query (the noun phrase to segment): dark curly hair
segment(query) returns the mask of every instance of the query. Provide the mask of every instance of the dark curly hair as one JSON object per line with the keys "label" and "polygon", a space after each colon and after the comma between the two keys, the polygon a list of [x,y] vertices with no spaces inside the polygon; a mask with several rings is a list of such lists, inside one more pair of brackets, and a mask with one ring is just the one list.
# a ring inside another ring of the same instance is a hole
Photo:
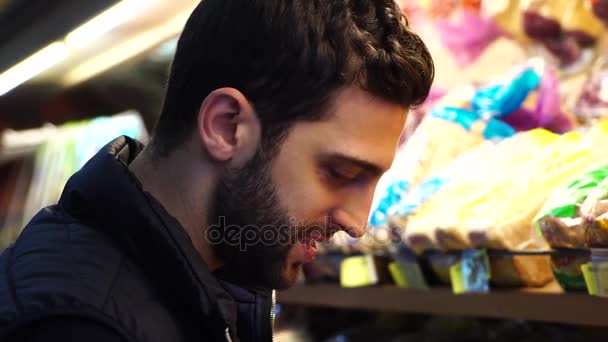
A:
{"label": "dark curly hair", "polygon": [[160,154],[166,154],[184,142],[195,130],[199,106],[210,92],[221,87],[232,87],[241,91],[255,108],[262,124],[264,144],[276,144],[296,121],[322,119],[336,92],[348,86],[356,86],[386,100],[408,107],[419,104],[427,97],[434,77],[433,61],[425,45],[418,36],[409,29],[407,21],[393,0],[203,0],[191,15],[180,38],[172,66],[163,108],[155,130],[153,143]]}

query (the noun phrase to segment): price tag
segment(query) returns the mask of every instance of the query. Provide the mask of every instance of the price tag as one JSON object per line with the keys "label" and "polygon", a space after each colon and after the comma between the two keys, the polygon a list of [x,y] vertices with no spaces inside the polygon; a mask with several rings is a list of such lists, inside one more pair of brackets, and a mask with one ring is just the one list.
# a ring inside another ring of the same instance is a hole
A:
{"label": "price tag", "polygon": [[604,262],[600,263],[591,263],[591,262],[581,266],[581,267],[587,288],[590,295],[605,297],[608,297],[608,263]]}
{"label": "price tag", "polygon": [[450,276],[454,294],[469,293],[486,293],[490,291],[489,281],[490,279],[490,266],[489,259],[485,250],[463,250],[461,261],[454,265],[450,269]]}
{"label": "price tag", "polygon": [[388,267],[391,274],[395,282],[398,287],[406,288],[425,289],[429,289],[418,263],[414,262],[406,261],[402,260],[398,260],[390,263]]}
{"label": "price tag", "polygon": [[378,276],[374,260],[372,255],[365,255],[361,256],[353,256],[344,259],[341,264],[340,281],[342,287],[359,287],[373,285],[378,283]]}
{"label": "price tag", "polygon": [[591,262],[581,265],[581,269],[587,286],[588,293],[591,295],[597,295],[598,291],[597,289],[597,285],[594,278],[595,278],[593,273],[591,269]]}
{"label": "price tag", "polygon": [[461,262],[458,262],[450,267],[450,275],[453,292],[455,294],[461,294],[465,292],[464,283],[463,284],[462,266]]}
{"label": "price tag", "polygon": [[608,297],[608,263],[603,263],[595,264],[594,262],[592,265],[592,269],[595,275],[597,282],[597,289],[598,295],[604,297]]}

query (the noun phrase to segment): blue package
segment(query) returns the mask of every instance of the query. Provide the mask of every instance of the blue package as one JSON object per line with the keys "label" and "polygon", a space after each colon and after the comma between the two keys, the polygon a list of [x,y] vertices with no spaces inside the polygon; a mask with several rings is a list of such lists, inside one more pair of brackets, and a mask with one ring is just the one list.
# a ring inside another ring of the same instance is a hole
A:
{"label": "blue package", "polygon": [[514,128],[508,124],[502,121],[495,119],[491,119],[486,122],[486,126],[483,133],[484,138],[488,140],[497,141],[510,137],[516,134],[516,132]]}
{"label": "blue package", "polygon": [[433,177],[425,181],[406,195],[399,203],[396,203],[395,208],[388,211],[392,211],[401,216],[409,216],[429,198],[449,182],[449,178],[445,177]]}
{"label": "blue package", "polygon": [[[449,182],[449,175],[441,174],[441,175],[429,178],[414,189],[409,192],[409,182],[405,180],[398,180],[394,181],[387,187],[385,192],[372,212],[369,219],[370,226],[377,226],[385,224],[390,216],[396,215],[407,216],[411,214],[430,197],[437,192],[446,184]],[[433,117],[452,122],[459,125],[469,132],[472,128],[474,123],[482,119],[480,115],[472,111],[466,109],[454,107],[436,107],[429,113]],[[490,119],[485,121],[485,127],[482,134],[485,139],[494,141],[504,139],[510,137],[516,133],[512,127],[502,121],[495,119]]]}
{"label": "blue package", "polygon": [[474,97],[471,102],[473,109],[486,112],[494,112],[499,116],[504,116],[520,108],[524,101],[529,96],[530,92],[539,86],[541,79],[541,75],[531,69],[527,69],[510,82],[506,84],[491,87],[480,91]]}
{"label": "blue package", "polygon": [[469,132],[475,122],[482,118],[476,113],[466,109],[454,107],[434,107],[430,113],[431,116],[445,120],[453,122],[461,126]]}
{"label": "blue package", "polygon": [[407,191],[409,187],[409,182],[402,180],[396,180],[389,185],[386,189],[384,196],[379,200],[377,207],[373,210],[369,220],[369,224],[373,226],[377,226],[387,223],[388,218],[391,214],[391,209],[394,205],[400,201]]}
{"label": "blue package", "polygon": [[490,291],[489,280],[490,282],[490,266],[488,256],[485,250],[466,250],[462,252],[461,264],[462,270],[462,276],[464,292],[469,292],[485,293]]}
{"label": "blue package", "polygon": [[[434,117],[456,123],[468,131],[470,131],[474,123],[482,119],[481,115],[470,110],[454,107],[436,107],[431,111],[430,115]],[[517,132],[507,123],[491,118],[486,121],[486,126],[483,133],[484,138],[490,140],[501,140],[510,137]]]}
{"label": "blue package", "polygon": [[542,76],[532,69],[528,68],[514,79],[506,84],[490,86],[478,91],[471,101],[471,105],[474,111],[484,113],[484,115],[495,116],[501,117],[509,114],[521,107],[523,103],[529,95],[531,91],[539,86]]}

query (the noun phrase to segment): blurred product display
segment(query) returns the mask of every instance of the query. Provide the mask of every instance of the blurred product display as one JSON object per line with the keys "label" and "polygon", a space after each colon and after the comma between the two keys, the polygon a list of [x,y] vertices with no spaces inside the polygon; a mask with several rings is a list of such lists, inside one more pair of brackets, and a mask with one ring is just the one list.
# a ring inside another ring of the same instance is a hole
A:
{"label": "blurred product display", "polygon": [[[433,22],[430,32],[437,32],[441,48],[451,53],[455,66],[474,69],[497,39],[508,38],[521,45],[528,57],[505,69],[491,71],[486,78],[448,86],[437,85],[432,99],[417,109],[392,167],[379,183],[369,221],[370,227],[365,237],[358,241],[339,235],[322,248],[322,255],[303,270],[308,286],[288,291],[283,295],[286,303],[304,304],[308,301],[344,307],[383,311],[387,308],[401,312],[427,312],[491,317],[522,318],[531,313],[531,320],[607,325],[570,307],[577,301],[588,309],[605,311],[601,301],[593,297],[608,295],[606,250],[608,243],[607,205],[608,123],[604,103],[606,63],[602,57],[605,32],[600,1],[505,1],[502,8],[495,8],[483,1],[477,7],[464,1],[449,2],[409,2],[405,11],[413,15],[412,22]],[[563,301],[564,315],[536,311],[534,300],[548,295],[554,303]],[[469,298],[470,307],[455,309],[458,297],[469,293],[484,293],[476,310],[473,298]],[[424,309],[416,305],[439,295],[447,285],[454,294]],[[389,287],[400,287],[405,299],[398,301],[379,295]],[[503,301],[502,294],[515,288],[533,292]],[[335,299],[326,293],[339,286],[353,292]],[[373,296],[374,300],[358,303],[350,297]],[[540,333],[528,335],[531,341],[549,338]],[[337,336],[335,340],[358,340],[346,335]],[[560,335],[564,338],[573,330],[566,328]],[[472,330],[481,335],[483,327],[477,326]],[[518,313],[501,310],[510,306]],[[473,339],[494,340],[480,335]],[[435,337],[428,340],[451,340]]]}
{"label": "blurred product display", "polygon": [[596,57],[600,55],[598,50],[605,33],[605,18],[604,9],[606,5],[603,1],[581,0],[521,0],[499,1],[476,1],[474,5],[467,1],[451,1],[448,6],[444,1],[418,1],[421,6],[409,5],[407,10],[414,15],[424,16],[427,20],[432,19],[441,42],[454,57],[458,65],[465,66],[475,62],[492,43],[501,36],[515,40],[533,54],[539,54],[545,57],[565,73],[572,73],[587,69]]}
{"label": "blurred product display", "polygon": [[117,136],[124,135],[143,140],[147,140],[147,133],[141,118],[137,112],[127,112],[109,117],[99,117],[94,119],[69,123],[59,126],[48,125],[41,128],[18,131],[7,130],[1,133],[0,160],[4,159],[8,164],[8,157],[17,158],[17,162],[5,167],[9,176],[5,178],[12,183],[12,187],[3,188],[0,210],[0,248],[3,249],[12,243],[26,223],[42,208],[57,203],[65,184],[70,176],[77,171],[100,149]]}
{"label": "blurred product display", "polygon": [[608,61],[604,58],[600,58],[595,66],[588,75],[586,79],[580,95],[574,106],[573,111],[577,118],[582,123],[587,124],[592,123],[608,115]]}

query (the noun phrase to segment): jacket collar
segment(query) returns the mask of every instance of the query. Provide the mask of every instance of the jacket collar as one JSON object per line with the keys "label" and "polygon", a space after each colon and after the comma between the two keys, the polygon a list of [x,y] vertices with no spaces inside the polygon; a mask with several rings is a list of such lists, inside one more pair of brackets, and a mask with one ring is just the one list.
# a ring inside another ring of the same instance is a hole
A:
{"label": "jacket collar", "polygon": [[85,223],[104,232],[122,247],[145,271],[148,276],[172,296],[171,300],[180,302],[192,310],[191,314],[210,316],[220,315],[235,332],[236,318],[236,310],[233,300],[209,271],[201,257],[196,251],[189,237],[179,222],[166,211],[161,204],[148,193],[144,192],[141,184],[127,167],[143,149],[143,145],[137,141],[123,136],[109,143],[69,180],[59,202],[59,206]]}

